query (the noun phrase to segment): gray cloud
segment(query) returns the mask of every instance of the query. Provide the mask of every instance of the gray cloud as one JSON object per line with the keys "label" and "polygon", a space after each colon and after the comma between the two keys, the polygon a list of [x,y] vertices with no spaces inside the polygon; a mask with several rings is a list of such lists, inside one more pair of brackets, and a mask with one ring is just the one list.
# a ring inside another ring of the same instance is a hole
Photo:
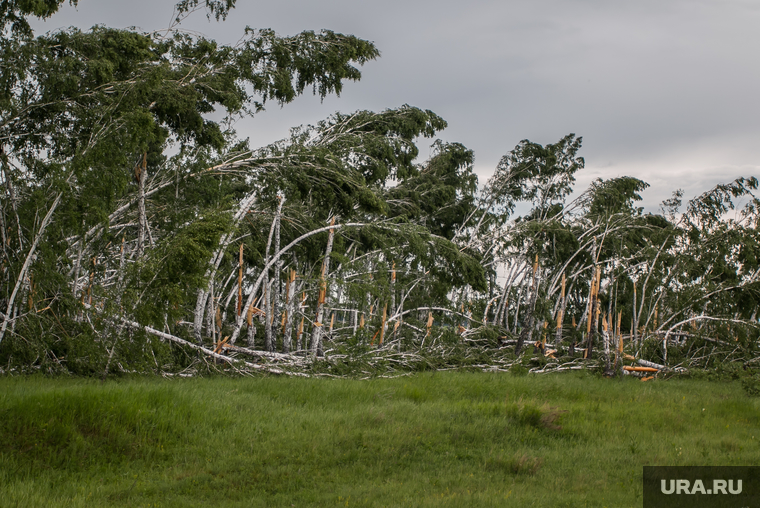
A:
{"label": "gray cloud", "polygon": [[[363,81],[346,85],[342,97],[319,100],[308,96],[282,109],[274,105],[258,117],[240,122],[237,129],[258,145],[286,136],[288,127],[317,121],[336,110],[382,109],[407,103],[435,111],[450,123],[442,138],[463,143],[476,152],[476,169],[483,180],[502,156],[523,138],[550,144],[571,131],[583,137],[587,169],[579,177],[579,187],[598,177],[633,175],[653,184],[645,194],[645,205],[652,210],[676,188],[684,188],[687,198],[700,193],[717,183],[741,176],[759,175],[760,153],[757,91],[760,87],[760,4],[748,1],[685,0],[622,2],[595,0],[446,1],[418,0],[375,2],[353,0],[257,2],[238,0],[238,6],[225,23],[208,22],[199,12],[182,25],[225,43],[235,43],[245,26],[270,27],[285,35],[308,29],[328,28],[373,40],[383,53],[380,59],[365,66]],[[146,31],[164,28],[171,19],[173,1],[80,0],[79,9],[66,8],[46,23],[36,23],[43,31],[72,24],[85,28],[97,23],[120,27],[135,25]]]}

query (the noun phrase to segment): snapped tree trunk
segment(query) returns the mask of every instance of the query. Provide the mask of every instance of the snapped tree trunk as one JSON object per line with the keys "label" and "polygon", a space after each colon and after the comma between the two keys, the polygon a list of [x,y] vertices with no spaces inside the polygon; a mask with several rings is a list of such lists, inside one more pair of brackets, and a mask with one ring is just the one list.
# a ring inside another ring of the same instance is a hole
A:
{"label": "snapped tree trunk", "polygon": [[327,297],[327,278],[329,270],[329,261],[333,245],[335,230],[332,228],[335,224],[336,217],[331,218],[331,228],[329,232],[327,245],[321,271],[320,280],[320,290],[315,315],[315,320],[312,332],[310,347],[312,353],[321,356],[321,345],[323,333],[323,317],[324,309]]}
{"label": "snapped tree trunk", "polygon": [[[601,267],[597,266],[595,275],[592,281],[592,288],[589,309],[587,328],[588,335],[587,340],[587,347],[585,355],[585,358],[592,358],[593,349],[597,333],[599,322],[599,314],[598,295],[601,271]],[[593,327],[591,322],[593,318]]]}
{"label": "snapped tree trunk", "polygon": [[[361,227],[367,225],[364,223],[348,223],[346,224],[325,226],[325,227],[316,229],[303,234],[289,243],[277,253],[275,253],[272,260],[264,266],[264,270],[269,268],[282,256],[297,244],[310,237],[323,232],[345,228]],[[248,297],[246,305],[250,305],[253,301],[254,297],[264,278],[264,271],[253,285],[251,292]],[[241,316],[236,324],[230,337],[230,344],[234,344],[239,335],[243,325],[244,321]]]}
{"label": "snapped tree trunk", "polygon": [[247,342],[248,348],[254,349],[255,345],[255,337],[256,329],[253,323],[254,304],[252,302],[247,309]]}

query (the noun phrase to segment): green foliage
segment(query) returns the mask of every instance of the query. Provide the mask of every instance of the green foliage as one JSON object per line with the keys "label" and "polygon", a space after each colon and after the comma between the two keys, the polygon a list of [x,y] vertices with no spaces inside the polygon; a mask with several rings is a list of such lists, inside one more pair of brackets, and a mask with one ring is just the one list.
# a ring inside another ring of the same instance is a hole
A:
{"label": "green foliage", "polygon": [[520,363],[516,361],[510,368],[510,372],[513,376],[520,377],[526,376],[529,373],[529,369]]}
{"label": "green foliage", "polygon": [[474,195],[477,188],[477,176],[471,171],[474,158],[472,151],[457,143],[451,144],[444,143],[439,140],[433,146],[434,153],[430,160],[415,174],[405,178],[396,186],[388,190],[388,199],[392,206],[391,216],[402,216],[407,220],[420,222],[433,234],[451,240],[458,228],[474,210]]}
{"label": "green foliage", "polygon": [[742,386],[744,390],[749,396],[756,397],[760,396],[760,373],[755,372],[741,378]]}
{"label": "green foliage", "polygon": [[600,178],[592,182],[589,192],[588,215],[591,219],[603,220],[613,214],[623,214],[628,215],[641,214],[642,208],[634,209],[633,202],[642,200],[639,193],[649,187],[647,183],[632,177],[619,177],[606,180]]}
{"label": "green foliage", "polygon": [[577,157],[577,153],[581,146],[582,138],[569,134],[556,143],[543,146],[525,139],[501,159],[487,187],[486,191],[493,203],[499,205],[501,215],[508,217],[513,211],[517,201],[529,201],[533,203],[534,210],[546,218],[546,212],[552,204],[562,201],[571,191],[571,186],[575,180],[574,174],[585,166],[583,157]]}
{"label": "green foliage", "polygon": [[[209,20],[212,15],[218,21],[226,18],[230,10],[235,6],[236,0],[204,0],[205,6]],[[198,8],[198,7],[202,0],[181,0],[175,7],[175,11],[177,14],[177,22],[179,22],[181,16],[189,13]]]}
{"label": "green foliage", "polygon": [[165,320],[175,322],[185,316],[189,308],[195,304],[195,297],[197,290],[205,287],[208,281],[206,272],[208,261],[222,234],[228,232],[231,226],[229,218],[226,214],[216,214],[193,222],[175,232],[172,236],[164,238],[145,261],[134,266],[127,278],[127,285],[130,289],[127,295],[126,301],[136,306],[136,314],[142,323],[162,327]]}
{"label": "green foliage", "polygon": [[[326,30],[281,37],[270,29],[247,29],[239,43],[229,47],[176,27],[196,9],[223,21],[236,0],[181,0],[175,7],[175,23],[165,31],[151,33],[97,26],[86,32],[71,28],[34,37],[26,17],[50,17],[64,0],[9,0],[0,2],[0,118],[0,169],[4,192],[0,207],[0,361],[8,370],[66,372],[92,377],[127,371],[164,372],[217,370],[213,364],[197,362],[198,351],[161,342],[176,337],[208,346],[222,336],[237,340],[249,312],[256,315],[256,342],[285,345],[285,332],[303,322],[302,341],[329,320],[340,325],[320,339],[343,357],[343,363],[311,358],[304,370],[315,374],[378,375],[395,369],[387,344],[413,356],[404,369],[470,368],[505,361],[502,343],[506,337],[532,342],[545,335],[566,356],[571,343],[582,349],[595,337],[591,364],[604,371],[613,359],[601,349],[603,321],[638,336],[629,352],[651,361],[712,369],[755,357],[760,336],[756,312],[760,299],[760,208],[755,177],[736,179],[689,201],[680,215],[682,191],[663,203],[662,215],[646,214],[636,204],[649,184],[629,176],[594,181],[578,200],[566,202],[585,159],[579,156],[582,139],[571,134],[544,146],[525,139],[502,158],[489,182],[479,190],[472,151],[461,144],[433,141],[431,159],[417,163],[419,138],[433,138],[448,124],[434,112],[406,105],[381,111],[338,112],[315,124],[294,128],[287,139],[254,149],[230,128],[235,119],[260,113],[269,100],[283,106],[309,90],[315,95],[340,94],[345,81],[361,78],[360,67],[380,55],[372,42]],[[531,346],[521,358],[511,358],[514,371],[550,367],[550,357],[533,355]],[[388,334],[381,355],[370,362],[378,336]],[[422,352],[430,340],[448,348],[445,354]],[[527,214],[512,216],[521,202],[531,208]],[[296,306],[287,295],[292,271]],[[706,353],[707,343],[720,345],[718,354]],[[144,325],[161,331],[145,336]],[[366,319],[364,329],[350,320]],[[664,333],[675,339],[663,346]]]}
{"label": "green foliage", "polygon": [[[48,18],[54,14],[66,0],[3,0],[0,4],[0,32],[6,33],[9,31],[13,36],[20,37],[30,37],[32,34],[32,30],[26,18],[31,15],[43,19]],[[69,0],[70,4],[76,6],[78,2],[77,0]]]}

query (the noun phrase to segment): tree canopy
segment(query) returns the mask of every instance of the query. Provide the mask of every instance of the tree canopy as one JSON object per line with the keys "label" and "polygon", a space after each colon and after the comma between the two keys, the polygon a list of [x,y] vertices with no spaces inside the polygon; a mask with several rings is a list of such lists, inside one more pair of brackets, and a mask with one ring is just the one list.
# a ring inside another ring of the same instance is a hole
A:
{"label": "tree canopy", "polygon": [[[756,346],[760,239],[756,177],[740,178],[683,203],[681,190],[663,203],[662,214],[647,213],[638,204],[648,184],[631,176],[596,180],[572,201],[576,174],[584,168],[581,137],[571,134],[545,146],[525,139],[501,159],[492,177],[480,187],[473,169],[475,154],[462,144],[435,139],[447,122],[431,111],[408,105],[378,111],[337,112],[314,125],[294,127],[288,138],[256,148],[231,128],[234,119],[259,113],[269,104],[287,105],[309,90],[323,98],[362,78],[360,67],[380,56],[373,42],[323,29],[284,37],[268,29],[247,28],[239,44],[230,47],[180,29],[182,20],[197,10],[223,21],[235,0],[184,0],[175,5],[176,24],[159,34],[97,26],[85,31],[72,28],[35,36],[27,17],[50,17],[65,0],[3,0],[0,4],[0,142],[2,167],[0,313],[0,365],[19,370],[41,369],[104,376],[114,372],[199,370],[207,358],[243,369],[282,369],[259,362],[276,361],[292,366],[315,365],[324,356],[412,352],[417,366],[436,363],[425,355],[434,344],[476,362],[516,344],[511,363],[535,346],[543,358],[597,359],[606,371],[622,364],[622,347],[639,357],[710,366],[694,353],[707,344],[735,345],[750,354]],[[419,161],[419,142],[433,143],[430,159]]]}

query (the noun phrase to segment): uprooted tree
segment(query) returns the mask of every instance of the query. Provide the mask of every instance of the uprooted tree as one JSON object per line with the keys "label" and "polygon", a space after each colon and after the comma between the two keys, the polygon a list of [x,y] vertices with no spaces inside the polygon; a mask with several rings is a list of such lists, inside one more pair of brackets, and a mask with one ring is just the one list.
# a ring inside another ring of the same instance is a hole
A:
{"label": "uprooted tree", "polygon": [[[481,190],[472,169],[473,153],[461,144],[434,141],[431,159],[418,163],[417,139],[434,137],[447,123],[432,112],[406,105],[380,112],[337,113],[315,125],[294,128],[288,139],[256,149],[230,129],[228,120],[260,112],[269,101],[285,105],[310,88],[322,97],[341,91],[344,81],[360,79],[359,66],[379,56],[372,42],[328,31],[282,37],[269,30],[247,29],[241,43],[231,48],[181,30],[180,20],[197,8],[223,19],[235,1],[186,0],[176,5],[177,25],[153,34],[98,27],[86,32],[70,29],[34,37],[25,16],[51,16],[64,0],[3,2],[0,137],[3,190],[1,207],[0,360],[4,370],[46,370],[105,376],[110,372],[176,372],[221,364],[239,371],[300,372],[366,372],[463,366],[503,370],[520,361],[539,371],[597,366],[613,374],[629,359],[654,360],[657,368],[708,367],[731,361],[750,367],[756,357],[759,250],[757,180],[751,177],[722,185],[682,205],[680,191],[664,203],[660,214],[649,214],[635,206],[647,184],[631,176],[599,181],[570,202],[576,172],[584,168],[580,138],[571,134],[548,146],[524,140],[502,158],[493,176]],[[210,120],[209,112],[225,111],[225,121]],[[530,205],[528,214],[514,215],[519,203]]]}

